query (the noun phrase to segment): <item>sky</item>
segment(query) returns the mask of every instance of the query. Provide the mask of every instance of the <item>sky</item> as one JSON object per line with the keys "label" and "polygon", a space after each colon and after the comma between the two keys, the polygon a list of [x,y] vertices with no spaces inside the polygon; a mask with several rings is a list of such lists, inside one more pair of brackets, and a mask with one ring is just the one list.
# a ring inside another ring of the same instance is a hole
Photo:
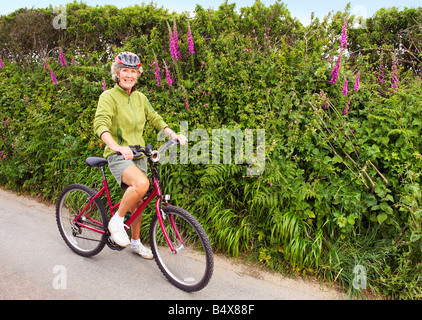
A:
{"label": "sky", "polygon": [[[422,7],[422,0],[282,0],[289,10],[292,16],[297,18],[305,24],[309,22],[312,11],[317,16],[322,18],[332,11],[343,11],[349,1],[351,5],[351,13],[358,16],[369,17],[381,8],[386,8],[397,7],[402,10],[404,7],[413,8]],[[193,11],[197,3],[206,9],[217,9],[226,0],[152,0],[159,7],[163,6],[171,11],[176,11],[180,12],[187,11]],[[0,0],[0,15],[6,15],[20,8],[47,8],[50,4],[54,7],[68,3],[74,0]],[[121,0],[117,1],[109,0],[83,0],[81,1],[91,6],[112,4],[120,8],[135,5],[135,4],[150,3],[150,0]],[[256,0],[229,0],[229,3],[236,3],[237,8],[252,6]],[[269,7],[275,0],[261,0],[262,3]]]}

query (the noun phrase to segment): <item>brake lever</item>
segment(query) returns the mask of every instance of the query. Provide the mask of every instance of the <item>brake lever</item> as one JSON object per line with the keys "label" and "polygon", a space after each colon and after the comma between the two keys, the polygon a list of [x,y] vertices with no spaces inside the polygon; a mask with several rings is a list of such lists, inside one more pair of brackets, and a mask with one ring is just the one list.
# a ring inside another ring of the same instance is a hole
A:
{"label": "brake lever", "polygon": [[[146,155],[146,150],[145,150],[138,145],[134,146],[135,145],[130,145],[129,148],[131,149],[134,158],[143,157],[141,156]],[[123,155],[119,152],[116,152],[117,155]]]}

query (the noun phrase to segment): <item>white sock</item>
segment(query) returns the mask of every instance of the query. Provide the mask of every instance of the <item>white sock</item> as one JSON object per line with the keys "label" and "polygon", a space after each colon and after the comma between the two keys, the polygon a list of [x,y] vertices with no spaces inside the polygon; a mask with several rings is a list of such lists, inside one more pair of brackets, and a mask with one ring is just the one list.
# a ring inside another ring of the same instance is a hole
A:
{"label": "white sock", "polygon": [[122,223],[124,222],[124,217],[121,217],[118,213],[117,211],[114,216],[113,215],[112,219],[117,222]]}
{"label": "white sock", "polygon": [[132,247],[136,247],[136,246],[140,245],[140,239],[137,240],[131,239],[131,243]]}

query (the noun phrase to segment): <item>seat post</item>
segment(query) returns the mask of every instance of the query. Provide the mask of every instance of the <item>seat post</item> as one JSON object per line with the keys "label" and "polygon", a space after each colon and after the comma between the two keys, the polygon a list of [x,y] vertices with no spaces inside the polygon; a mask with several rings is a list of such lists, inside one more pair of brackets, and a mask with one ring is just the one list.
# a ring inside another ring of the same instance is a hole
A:
{"label": "seat post", "polygon": [[104,168],[102,165],[100,168],[102,175],[104,181],[106,178]]}

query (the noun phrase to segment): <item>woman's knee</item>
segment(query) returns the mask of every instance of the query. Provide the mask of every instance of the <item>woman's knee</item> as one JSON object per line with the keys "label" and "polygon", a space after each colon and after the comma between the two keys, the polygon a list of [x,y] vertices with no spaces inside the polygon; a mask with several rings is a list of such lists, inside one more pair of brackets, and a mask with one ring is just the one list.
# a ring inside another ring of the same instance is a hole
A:
{"label": "woman's knee", "polygon": [[146,178],[141,178],[135,181],[137,182],[133,185],[133,186],[137,192],[140,196],[144,196],[147,192],[149,188],[149,182],[147,178],[145,177]]}
{"label": "woman's knee", "polygon": [[141,197],[145,195],[149,188],[149,183],[148,179],[143,172],[136,167],[135,166],[131,166],[126,169],[123,173],[122,178],[122,182],[124,182],[128,187],[132,187],[138,194]]}

